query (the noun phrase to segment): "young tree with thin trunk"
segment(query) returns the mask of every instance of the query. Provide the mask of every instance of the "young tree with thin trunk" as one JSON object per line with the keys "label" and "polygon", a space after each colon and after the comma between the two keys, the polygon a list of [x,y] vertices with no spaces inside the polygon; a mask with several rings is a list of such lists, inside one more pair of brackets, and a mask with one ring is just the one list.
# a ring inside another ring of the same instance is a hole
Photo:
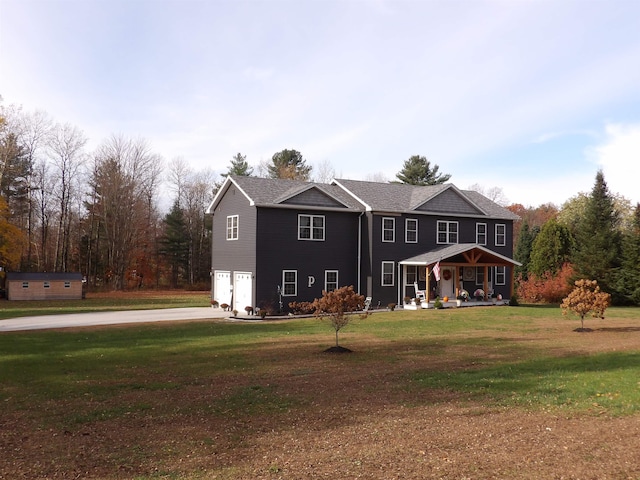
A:
{"label": "young tree with thin trunk", "polygon": [[349,324],[352,317],[351,312],[355,312],[363,308],[365,300],[364,296],[358,294],[354,291],[353,286],[345,286],[329,292],[323,291],[322,297],[313,301],[313,307],[315,311],[315,315],[321,319],[328,318],[335,331],[336,344],[333,350],[349,351],[339,346],[339,340],[338,335],[340,330]]}

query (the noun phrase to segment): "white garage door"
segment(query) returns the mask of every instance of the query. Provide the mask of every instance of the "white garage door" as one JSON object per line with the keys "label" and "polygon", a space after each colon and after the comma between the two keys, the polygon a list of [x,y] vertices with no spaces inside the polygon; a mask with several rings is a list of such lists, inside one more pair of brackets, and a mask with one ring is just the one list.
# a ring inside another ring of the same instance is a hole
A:
{"label": "white garage door", "polygon": [[215,271],[214,294],[214,300],[216,300],[221,304],[225,303],[229,305],[231,304],[232,297],[231,290],[231,279],[229,271]]}
{"label": "white garage door", "polygon": [[234,309],[243,314],[246,306],[254,306],[252,302],[252,274],[249,272],[234,272],[234,285],[233,289],[234,293]]}

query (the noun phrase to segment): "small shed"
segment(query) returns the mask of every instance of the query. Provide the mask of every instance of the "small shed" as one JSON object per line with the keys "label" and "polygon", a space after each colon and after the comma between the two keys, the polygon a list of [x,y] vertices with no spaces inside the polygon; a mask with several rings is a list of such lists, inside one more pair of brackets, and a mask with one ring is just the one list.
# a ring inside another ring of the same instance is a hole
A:
{"label": "small shed", "polygon": [[8,300],[49,300],[72,299],[82,299],[83,293],[83,277],[81,273],[56,272],[55,273],[39,272],[6,272],[5,286]]}

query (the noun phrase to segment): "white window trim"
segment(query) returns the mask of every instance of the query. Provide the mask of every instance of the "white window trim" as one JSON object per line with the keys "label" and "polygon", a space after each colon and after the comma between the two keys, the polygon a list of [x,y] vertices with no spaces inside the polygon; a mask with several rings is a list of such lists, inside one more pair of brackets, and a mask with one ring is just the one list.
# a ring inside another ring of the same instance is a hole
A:
{"label": "white window trim", "polygon": [[506,267],[504,266],[496,266],[495,269],[495,285],[506,285]]}
{"label": "white window trim", "polygon": [[[391,217],[383,217],[382,220],[382,242],[385,243],[394,243],[395,241],[395,218]],[[392,239],[390,240],[385,239],[385,232],[389,230],[391,230],[392,235]],[[387,220],[391,220],[392,224],[393,225],[391,229],[385,228],[385,221]]]}
{"label": "white window trim", "polygon": [[[297,270],[282,270],[282,297],[293,297],[297,296],[297,291],[298,279]],[[286,274],[288,273],[294,273],[296,279],[292,282],[285,282]],[[285,285],[290,285],[293,284],[294,288],[294,293],[285,293],[286,291]]]}
{"label": "white window trim", "polygon": [[484,284],[484,267],[476,267],[475,285],[478,286],[483,286]]}
{"label": "white window trim", "polygon": [[[459,244],[459,222],[455,221],[437,220],[436,237],[436,244]],[[446,224],[446,231],[442,233],[446,233],[446,241],[441,243],[439,236],[441,232],[439,228],[441,224]],[[451,243],[450,238],[452,234],[450,230],[450,225],[454,224],[457,226],[455,236],[456,234],[456,241]]]}
{"label": "white window trim", "polygon": [[[416,219],[411,219],[407,218],[405,221],[405,243],[418,243],[418,220]],[[415,232],[415,240],[409,240],[408,237],[409,232]],[[409,224],[411,223],[416,226],[415,227],[414,229],[409,230]]]}
{"label": "white window trim", "polygon": [[[391,261],[382,261],[381,270],[381,286],[394,286],[395,284],[395,262]],[[385,283],[384,279],[385,277],[385,264],[390,264],[391,266],[391,283]]]}
{"label": "white window trim", "polygon": [[[226,240],[231,241],[238,240],[239,234],[239,215],[227,215],[226,234]],[[235,228],[234,225],[234,219],[235,221]],[[235,231],[235,236],[234,234]]]}
{"label": "white window trim", "polygon": [[[495,245],[498,246],[506,246],[506,224],[496,224],[495,227]],[[503,233],[499,235],[498,229],[499,231],[499,227],[502,227]],[[502,237],[502,241],[501,243],[497,242],[499,237]]]}
{"label": "white window trim", "polygon": [[[325,221],[326,223],[325,215],[299,214],[298,217],[298,240],[307,241],[325,241]],[[301,226],[300,219],[303,217],[308,217],[309,221],[310,237],[306,238],[301,236]],[[321,227],[322,234],[322,238],[314,238],[314,218],[322,218],[322,229]]]}
{"label": "white window trim", "polygon": [[69,281],[65,281],[64,284],[64,288],[71,288],[71,282]]}
{"label": "white window trim", "polygon": [[[487,245],[487,224],[485,223],[476,223],[476,243],[480,245]],[[484,233],[480,234],[479,229],[480,226],[484,226]],[[479,238],[480,236],[481,235],[485,236],[484,237],[484,242],[480,242]]]}
{"label": "white window trim", "polygon": [[29,282],[27,281],[23,281],[22,284],[22,288],[25,289],[29,288]]}
{"label": "white window trim", "polygon": [[329,291],[328,288],[328,280],[327,276],[331,273],[335,273],[335,279],[336,277],[335,284],[335,289],[339,289],[339,271],[337,270],[325,270],[325,274],[324,291]]}
{"label": "white window trim", "polygon": [[50,288],[50,282],[48,281],[43,281],[43,288],[48,289]]}

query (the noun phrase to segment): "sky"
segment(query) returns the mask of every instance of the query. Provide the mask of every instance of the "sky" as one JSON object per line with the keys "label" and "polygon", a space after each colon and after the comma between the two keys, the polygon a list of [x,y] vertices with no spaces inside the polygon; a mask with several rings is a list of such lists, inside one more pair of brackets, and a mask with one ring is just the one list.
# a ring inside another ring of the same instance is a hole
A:
{"label": "sky", "polygon": [[378,175],[392,180],[410,155],[423,155],[458,187],[501,188],[508,202],[531,207],[554,202],[558,207],[569,198],[592,190],[598,170],[602,170],[610,192],[640,203],[640,0],[496,0],[448,1],[324,0],[0,0],[0,94],[4,105],[20,105],[25,111],[44,110],[58,122],[74,124],[86,134],[90,152],[112,135],[143,139],[168,162],[182,157],[193,169],[226,172],[234,155],[241,152],[253,166],[270,160],[273,154],[286,148],[300,151],[309,165],[332,165],[337,178],[368,179]]}

